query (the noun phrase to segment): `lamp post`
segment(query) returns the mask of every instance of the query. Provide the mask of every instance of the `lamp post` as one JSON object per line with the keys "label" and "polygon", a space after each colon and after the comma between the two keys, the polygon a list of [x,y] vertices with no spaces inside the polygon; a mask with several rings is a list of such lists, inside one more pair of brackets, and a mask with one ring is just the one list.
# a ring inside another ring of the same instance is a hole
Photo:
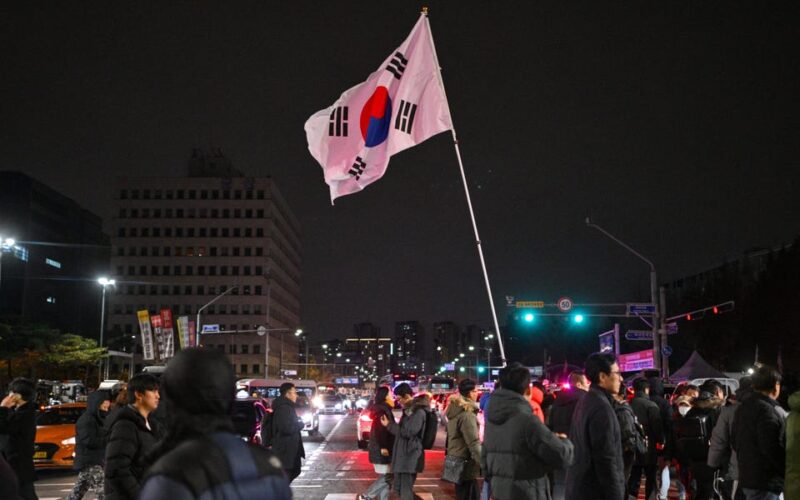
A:
{"label": "lamp post", "polygon": [[[100,326],[99,347],[102,348],[104,343],[105,313],[106,288],[110,286],[115,286],[115,280],[104,277],[97,278],[97,283],[102,286],[102,292]],[[98,376],[99,382],[102,382],[103,376],[103,371],[104,363],[101,358]]]}
{"label": "lamp post", "polygon": [[305,347],[305,356],[304,360],[305,362],[304,379],[308,379],[309,352],[309,342],[307,334],[304,335],[303,329],[297,329],[295,332],[295,336],[298,337],[303,336]]}
{"label": "lamp post", "polygon": [[237,285],[227,289],[223,292],[215,297],[210,301],[198,309],[196,320],[196,327],[198,336],[202,333],[201,316],[202,311],[222,297],[236,289],[240,287]]}
{"label": "lamp post", "polygon": [[3,250],[6,248],[10,248],[12,249],[16,242],[13,238],[4,237],[0,234],[0,285],[2,281],[2,266]]}
{"label": "lamp post", "polygon": [[666,332],[664,326],[660,325],[661,317],[660,304],[658,298],[658,290],[656,270],[653,262],[613,235],[598,225],[592,222],[591,217],[586,217],[585,222],[587,226],[596,229],[649,265],[650,269],[650,281],[651,303],[654,308],[654,312],[651,325],[653,337],[653,355],[655,368],[661,370],[662,377],[669,376],[668,359],[665,355],[662,359],[661,347],[667,345]]}

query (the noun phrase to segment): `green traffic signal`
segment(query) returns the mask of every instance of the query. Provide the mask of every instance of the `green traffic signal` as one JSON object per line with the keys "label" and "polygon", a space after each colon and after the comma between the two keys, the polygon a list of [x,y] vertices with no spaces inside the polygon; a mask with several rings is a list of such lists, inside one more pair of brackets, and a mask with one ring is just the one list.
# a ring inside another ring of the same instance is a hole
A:
{"label": "green traffic signal", "polygon": [[527,312],[529,313],[525,313],[523,317],[524,321],[528,323],[532,323],[534,321],[535,317],[533,313]]}
{"label": "green traffic signal", "polygon": [[583,323],[585,318],[583,314],[574,314],[572,320],[573,318],[573,322],[579,324]]}

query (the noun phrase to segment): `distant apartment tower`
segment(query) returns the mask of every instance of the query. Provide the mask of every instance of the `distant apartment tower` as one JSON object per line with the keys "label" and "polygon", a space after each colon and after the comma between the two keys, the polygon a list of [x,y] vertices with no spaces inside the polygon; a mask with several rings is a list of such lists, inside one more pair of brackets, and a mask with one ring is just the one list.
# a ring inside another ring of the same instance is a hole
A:
{"label": "distant apartment tower", "polygon": [[422,358],[424,345],[424,327],[417,321],[405,321],[395,323],[395,355],[393,361],[393,369],[397,371],[416,371],[424,374],[426,366]]}
{"label": "distant apartment tower", "polygon": [[359,323],[354,326],[354,337],[346,339],[347,344],[356,344],[365,368],[379,377],[387,373],[391,372],[391,347],[392,339],[389,337],[381,337],[380,332],[380,328],[370,323]]}
{"label": "distant apartment tower", "polygon": [[[188,177],[127,177],[118,179],[114,194],[116,207],[112,240],[112,270],[117,280],[116,294],[112,295],[109,323],[116,335],[138,335],[137,310],[149,310],[152,315],[162,308],[170,308],[174,316],[189,316],[193,321],[201,308],[226,291],[231,290],[202,311],[201,324],[217,326],[226,333],[201,335],[202,345],[219,349],[229,355],[238,377],[263,377],[267,365],[271,376],[278,376],[282,368],[296,368],[298,349],[298,339],[293,333],[300,323],[301,259],[300,229],[297,220],[272,179],[246,177],[236,170],[218,149],[207,154],[196,149],[189,162]],[[272,330],[262,338],[254,332],[260,325]]]}
{"label": "distant apartment tower", "polygon": [[436,366],[451,361],[454,357],[459,355],[459,348],[461,340],[461,331],[458,325],[451,321],[442,321],[433,324],[433,349],[431,361],[436,363],[432,366]]}
{"label": "distant apartment tower", "polygon": [[98,338],[100,330],[101,288],[96,279],[109,271],[108,237],[102,231],[101,218],[85,209],[73,200],[44,184],[20,172],[0,171],[0,239],[12,238],[16,243],[0,247],[0,316],[34,323],[45,324],[62,332]]}

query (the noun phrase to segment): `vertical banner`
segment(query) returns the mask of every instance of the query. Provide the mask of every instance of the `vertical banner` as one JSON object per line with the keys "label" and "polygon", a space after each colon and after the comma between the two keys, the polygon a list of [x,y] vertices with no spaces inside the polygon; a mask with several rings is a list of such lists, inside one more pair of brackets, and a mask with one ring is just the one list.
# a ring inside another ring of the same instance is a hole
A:
{"label": "vertical banner", "polygon": [[137,312],[137,315],[139,323],[142,339],[143,356],[145,360],[154,360],[153,338],[148,310],[142,310]]}
{"label": "vertical banner", "polygon": [[155,315],[150,318],[155,338],[156,350],[158,360],[162,361],[165,359],[164,355],[165,351],[164,347],[163,329],[162,331],[163,323],[160,315]]}
{"label": "vertical banner", "polygon": [[195,321],[188,321],[188,339],[189,347],[197,347],[198,343],[196,337],[196,325]]}
{"label": "vertical banner", "polygon": [[188,316],[180,316],[177,320],[178,337],[181,350],[191,347],[189,340],[189,323]]}
{"label": "vertical banner", "polygon": [[165,358],[169,358],[174,357],[175,350],[174,347],[174,341],[173,318],[171,310],[166,307],[159,312],[163,323],[163,328],[162,333],[163,333],[165,348],[164,346],[165,354]]}

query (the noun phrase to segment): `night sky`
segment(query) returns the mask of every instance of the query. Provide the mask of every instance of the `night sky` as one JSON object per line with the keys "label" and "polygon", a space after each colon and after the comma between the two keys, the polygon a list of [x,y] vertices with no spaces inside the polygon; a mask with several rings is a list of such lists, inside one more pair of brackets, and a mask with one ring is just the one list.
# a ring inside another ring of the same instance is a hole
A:
{"label": "night sky", "polygon": [[[576,2],[433,2],[430,20],[466,168],[498,309],[504,323],[505,296],[552,302],[564,294],[580,302],[621,302],[648,297],[648,267],[583,222],[586,214],[655,262],[661,282],[700,271],[754,247],[769,247],[790,241],[800,232],[797,13],[796,2]],[[311,114],[332,104],[342,91],[364,80],[405,38],[417,19],[421,2],[260,2],[14,2],[0,13],[2,119],[0,123],[0,169],[21,170],[69,196],[110,222],[112,201],[107,179],[117,175],[183,175],[192,148],[220,147],[247,176],[273,176],[298,217],[303,230],[302,325],[317,338],[346,337],[356,322],[372,321],[389,334],[398,320],[492,324],[450,134],[442,134],[393,158],[384,179],[331,205],[321,169],[308,152],[302,125]]]}

